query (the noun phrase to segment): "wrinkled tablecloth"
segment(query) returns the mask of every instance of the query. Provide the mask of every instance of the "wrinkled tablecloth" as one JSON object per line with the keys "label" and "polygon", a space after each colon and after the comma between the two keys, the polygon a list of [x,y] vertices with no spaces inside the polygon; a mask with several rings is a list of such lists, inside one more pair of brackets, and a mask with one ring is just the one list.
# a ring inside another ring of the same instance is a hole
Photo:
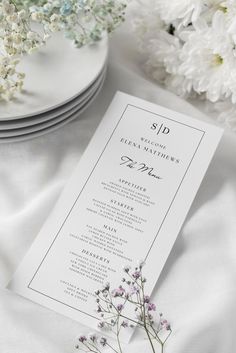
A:
{"label": "wrinkled tablecloth", "polygon": [[[0,353],[73,353],[76,335],[88,331],[78,323],[6,290],[5,286],[37,235],[39,230],[55,204],[64,186],[74,169],[116,91],[121,90],[199,119],[208,119],[197,108],[150,81],[143,71],[132,35],[128,35],[126,30],[120,29],[111,39],[108,73],[104,88],[97,99],[80,118],[57,131],[30,141],[0,145]],[[227,131],[224,135],[170,255],[154,291],[154,297],[158,310],[163,312],[170,321],[173,329],[173,333],[165,349],[165,353],[236,353],[236,163],[236,136]],[[149,353],[147,341],[137,334],[131,344],[124,351],[131,352]]]}

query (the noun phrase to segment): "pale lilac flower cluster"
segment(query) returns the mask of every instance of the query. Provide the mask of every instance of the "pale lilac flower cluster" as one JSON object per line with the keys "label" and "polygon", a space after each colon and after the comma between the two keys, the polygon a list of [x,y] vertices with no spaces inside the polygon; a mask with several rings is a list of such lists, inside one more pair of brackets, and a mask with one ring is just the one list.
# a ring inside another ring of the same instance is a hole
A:
{"label": "pale lilac flower cluster", "polygon": [[164,346],[172,331],[169,322],[163,318],[163,313],[157,313],[157,306],[151,300],[150,296],[146,294],[145,289],[146,278],[143,275],[143,269],[144,263],[140,262],[136,268],[132,271],[130,267],[124,267],[125,277],[122,278],[122,284],[112,290],[108,282],[102,289],[95,291],[97,307],[96,313],[100,316],[100,320],[98,324],[98,328],[114,334],[117,342],[117,348],[107,338],[94,335],[86,336],[80,336],[77,348],[83,351],[98,353],[101,352],[101,347],[109,347],[115,352],[122,353],[122,345],[120,341],[120,336],[123,329],[131,329],[138,328],[143,330],[147,337],[153,353],[156,352],[157,345],[161,345],[161,352],[164,353]]}
{"label": "pale lilac flower cluster", "polygon": [[82,335],[78,337],[78,342],[79,342],[75,347],[76,349],[84,351],[86,350],[88,352],[99,352],[99,347],[104,347],[109,346],[108,341],[107,343],[107,338],[102,336],[100,338],[97,334],[93,333],[91,334],[87,335],[89,336]]}

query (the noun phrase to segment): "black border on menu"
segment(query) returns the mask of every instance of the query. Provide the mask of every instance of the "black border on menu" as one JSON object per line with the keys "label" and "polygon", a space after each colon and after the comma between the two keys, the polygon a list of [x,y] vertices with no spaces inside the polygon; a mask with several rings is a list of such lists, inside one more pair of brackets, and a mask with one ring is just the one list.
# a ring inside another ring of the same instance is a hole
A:
{"label": "black border on menu", "polygon": [[39,291],[31,287],[31,284],[38,272],[41,266],[48,254],[55,242],[60,232],[70,215],[79,198],[82,193],[99,162],[108,145],[111,140],[113,135],[126,112],[128,107],[131,106],[136,108],[147,112],[152,114],[177,123],[202,132],[201,137],[195,151],[188,165],[179,185],[168,208],[154,239],[147,253],[145,260],[146,260],[154,244],[161,229],[172,206],[179,190],[190,167],[201,143],[205,134],[205,131],[181,122],[175,120],[148,110],[131,104],[127,104],[123,112],[111,134],[97,161],[94,166],[81,190],[68,213],[61,225],[50,246],[44,256],[27,287],[32,290],[44,296],[68,307],[75,310],[87,315],[99,321],[99,318],[81,310],[75,307],[69,305],[56,299],[51,297],[46,294]]}

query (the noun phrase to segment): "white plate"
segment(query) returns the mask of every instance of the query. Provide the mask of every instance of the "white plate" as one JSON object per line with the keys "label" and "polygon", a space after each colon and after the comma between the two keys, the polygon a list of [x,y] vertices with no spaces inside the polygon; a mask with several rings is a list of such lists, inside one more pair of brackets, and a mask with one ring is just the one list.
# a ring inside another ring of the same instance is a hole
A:
{"label": "white plate", "polygon": [[24,57],[19,70],[26,72],[25,85],[25,92],[18,95],[17,98],[10,102],[0,102],[0,120],[7,120],[24,118],[39,114],[56,108],[68,102],[80,94],[93,83],[101,72],[107,59],[108,47],[107,35],[97,43],[79,49],[73,47],[71,41],[65,39],[60,32],[52,37],[44,48],[43,47],[40,51],[29,56]]}
{"label": "white plate", "polygon": [[55,118],[63,114],[65,114],[74,107],[79,104],[83,102],[94,93],[99,86],[103,80],[106,72],[106,66],[103,70],[95,82],[80,95],[64,105],[58,108],[56,108],[51,111],[31,117],[22,119],[18,119],[10,121],[0,121],[0,133],[3,132],[3,133],[7,130],[12,130],[19,129],[38,124]]}
{"label": "white plate", "polygon": [[104,82],[105,78],[105,74],[104,73],[103,78],[98,87],[96,87],[96,90],[91,93],[83,102],[80,102],[65,113],[62,114],[54,118],[39,124],[34,125],[19,129],[0,131],[0,139],[5,138],[19,136],[33,133],[38,131],[43,130],[64,120],[68,118],[72,115],[79,111],[90,102],[94,99],[94,95],[95,97],[98,91],[99,92]]}
{"label": "white plate", "polygon": [[90,100],[80,109],[67,118],[47,128],[42,129],[42,130],[31,133],[13,137],[0,138],[0,144],[3,143],[8,143],[19,142],[32,139],[46,134],[54,131],[65,125],[80,116],[89,106],[92,103],[99,93],[103,85],[101,84],[97,91],[96,92]]}

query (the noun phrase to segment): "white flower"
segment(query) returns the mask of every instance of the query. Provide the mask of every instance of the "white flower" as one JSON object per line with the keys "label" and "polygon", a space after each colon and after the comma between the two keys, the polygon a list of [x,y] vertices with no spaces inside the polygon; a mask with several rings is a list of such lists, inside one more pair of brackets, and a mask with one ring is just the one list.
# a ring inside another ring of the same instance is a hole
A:
{"label": "white flower", "polygon": [[2,8],[5,13],[5,14],[9,15],[13,14],[15,10],[15,6],[8,1],[7,0],[3,0],[2,3]]}
{"label": "white flower", "polygon": [[199,0],[170,0],[172,1],[164,0],[156,0],[156,7],[159,11],[161,18],[167,23],[171,23],[176,21],[177,20],[181,20],[182,24],[185,26],[189,24],[191,22],[193,22],[197,20],[204,6],[205,1]]}
{"label": "white flower", "polygon": [[[167,27],[161,19],[156,4],[156,0],[139,0],[136,7],[132,8],[132,25],[133,29],[136,34],[138,42],[139,49],[141,53],[145,54],[148,58],[146,65],[147,72],[152,74],[159,81],[163,81],[166,76],[166,72],[165,68],[163,64],[163,60],[160,59],[158,51],[158,41],[162,41],[161,37],[164,36],[164,32],[162,33],[163,28],[165,32]],[[140,12],[140,6],[143,9]],[[163,44],[165,45],[165,39],[163,38],[164,42]]]}
{"label": "white flower", "polygon": [[211,101],[214,102],[220,99],[231,97],[233,103],[236,103],[236,52],[231,37],[226,35],[227,30],[225,17],[223,11],[217,11],[213,17],[212,26],[210,27],[203,21],[199,20],[194,26],[195,31],[189,31],[188,36],[185,32],[184,37],[186,41],[180,54],[181,64],[178,72],[192,82],[192,87],[198,94],[205,93],[207,98]]}
{"label": "white flower", "polygon": [[21,20],[26,20],[27,18],[27,12],[23,9],[19,11],[18,14],[18,18]]}
{"label": "white flower", "polygon": [[59,22],[61,18],[61,16],[57,14],[54,13],[50,18],[50,21],[53,22]]}
{"label": "white flower", "polygon": [[178,73],[178,69],[180,64],[179,56],[181,47],[180,43],[179,38],[172,35],[165,31],[160,30],[158,34],[155,39],[151,39],[147,47],[149,52],[153,53],[151,57],[148,61],[148,65],[153,66],[150,63],[150,59],[153,63],[158,62],[163,64],[167,73],[170,74],[174,74]]}
{"label": "white flower", "polygon": [[36,32],[29,31],[27,34],[27,39],[32,40],[30,41],[34,41],[38,39],[38,34],[36,34]]}
{"label": "white flower", "polygon": [[158,35],[159,31],[165,27],[164,23],[161,19],[156,4],[156,0],[137,0],[137,6],[132,9],[132,23],[133,29],[136,33],[139,44],[141,50],[145,51],[148,44],[149,39],[154,38]]}
{"label": "white flower", "polygon": [[228,128],[236,132],[236,106],[231,104],[231,103],[228,99],[227,101],[221,102],[216,103],[214,107],[214,112],[216,112],[219,114],[217,120],[227,128]]}
{"label": "white flower", "polygon": [[[151,77],[164,84],[172,91],[182,96],[199,96],[214,102],[222,101],[236,103],[236,0],[145,0],[141,1],[136,0],[137,7],[133,23],[133,27],[138,39],[138,44],[145,59],[145,69]],[[220,120],[236,131],[236,119],[235,108],[227,108],[228,116],[220,114]]]}
{"label": "white flower", "polygon": [[192,80],[191,80],[180,74],[175,74],[177,75],[168,75],[165,80],[165,84],[168,88],[169,90],[178,95],[184,98],[187,97],[193,97],[197,94],[194,94],[192,84]]}
{"label": "white flower", "polygon": [[220,10],[221,11],[225,13],[227,12],[227,9],[224,0],[204,0],[206,1],[201,1],[204,3],[202,9],[201,15],[198,17],[200,17],[210,24],[215,13]]}
{"label": "white flower", "polygon": [[0,3],[1,26],[0,35],[0,46],[1,50],[0,57],[0,98],[8,100],[12,98],[16,92],[20,92],[23,86],[24,74],[17,71],[18,60],[16,60],[18,56],[26,53],[30,53],[41,45],[43,41],[39,35],[30,30],[29,16],[25,10],[18,10],[10,1],[4,0]]}
{"label": "white flower", "polygon": [[39,12],[34,12],[31,14],[31,18],[33,21],[40,22],[43,20],[43,14]]}

